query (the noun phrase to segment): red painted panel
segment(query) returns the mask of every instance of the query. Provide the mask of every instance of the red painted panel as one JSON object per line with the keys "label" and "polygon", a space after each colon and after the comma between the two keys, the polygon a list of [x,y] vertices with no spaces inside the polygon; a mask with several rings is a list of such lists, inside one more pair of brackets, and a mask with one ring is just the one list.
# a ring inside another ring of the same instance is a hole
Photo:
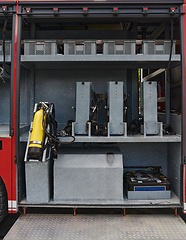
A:
{"label": "red painted panel", "polygon": [[6,186],[8,193],[8,197],[11,196],[11,138],[0,138],[0,141],[2,141],[2,150],[0,150],[0,174]]}
{"label": "red painted panel", "polygon": [[[10,138],[0,138],[0,141],[2,141],[2,148],[0,151],[0,175],[2,178],[5,184],[7,190],[8,198],[9,201],[16,201],[16,174],[12,174],[15,173],[16,173],[16,166],[14,163],[12,156],[12,139]],[[13,209],[9,205],[9,211],[10,213],[13,210],[10,211],[10,209]]]}
{"label": "red painted panel", "polygon": [[[16,186],[17,188],[16,181],[16,163],[15,165],[14,160],[16,153],[16,148],[15,150],[16,142],[16,130],[15,132],[17,122],[16,121],[16,111],[17,113],[16,104],[16,87],[17,59],[17,41],[18,21],[18,16],[16,13],[15,20],[15,45],[14,49],[15,49],[14,57],[14,61],[15,65],[14,64],[13,81],[13,97],[12,95],[13,101],[13,125],[14,133],[13,137],[9,138],[0,138],[2,142],[2,150],[0,150],[0,174],[2,177],[4,182],[7,189],[9,206],[9,212],[16,212],[16,207],[17,203],[16,199],[17,191]],[[18,12],[18,3],[16,3],[16,12]]]}

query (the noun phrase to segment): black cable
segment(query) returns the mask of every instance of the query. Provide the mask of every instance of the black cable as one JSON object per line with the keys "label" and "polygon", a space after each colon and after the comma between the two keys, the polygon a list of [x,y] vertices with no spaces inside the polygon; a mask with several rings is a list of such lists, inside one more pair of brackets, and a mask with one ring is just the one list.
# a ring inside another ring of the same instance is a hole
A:
{"label": "black cable", "polygon": [[43,108],[43,113],[42,126],[45,133],[48,137],[50,139],[51,139],[60,144],[70,144],[74,142],[75,141],[75,137],[71,135],[68,136],[73,138],[74,139],[70,142],[63,142],[59,141],[56,137],[49,134],[46,129],[44,125],[44,117],[46,113],[46,112]]}
{"label": "black cable", "polygon": [[[175,22],[173,24],[173,18],[171,18],[171,43],[170,52],[168,65],[166,70],[169,70],[170,68],[172,54],[173,42],[173,25]],[[173,84],[168,80],[168,79],[167,77],[167,82],[172,86],[177,85],[175,86],[179,86],[181,84],[181,80],[179,83]]]}
{"label": "black cable", "polygon": [[173,43],[173,18],[171,18],[171,43],[170,52],[168,65],[166,70],[169,70],[171,62],[172,53]]}

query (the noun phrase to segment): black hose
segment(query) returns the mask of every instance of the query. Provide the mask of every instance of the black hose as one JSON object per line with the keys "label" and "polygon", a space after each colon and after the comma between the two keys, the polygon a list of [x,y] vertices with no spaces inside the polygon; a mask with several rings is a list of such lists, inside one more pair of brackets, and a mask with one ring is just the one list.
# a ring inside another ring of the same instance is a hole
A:
{"label": "black hose", "polygon": [[46,113],[46,112],[43,108],[43,118],[42,123],[43,129],[45,133],[48,137],[50,139],[51,139],[60,144],[70,144],[74,142],[75,141],[75,137],[71,135],[68,136],[73,138],[74,139],[70,142],[62,142],[55,136],[53,136],[47,132],[46,127],[44,125],[44,117]]}
{"label": "black hose", "polygon": [[[166,70],[169,70],[170,68],[172,54],[173,42],[173,23],[174,25],[173,21],[173,17],[171,20],[171,43],[170,52],[168,65]],[[172,86],[171,87],[177,86],[175,87],[180,86],[181,82],[181,81],[178,83],[172,84],[168,79],[167,77],[167,79],[168,83]]]}
{"label": "black hose", "polygon": [[173,17],[171,20],[171,43],[170,52],[168,66],[167,65],[167,70],[169,70],[171,62],[172,53],[173,43]]}

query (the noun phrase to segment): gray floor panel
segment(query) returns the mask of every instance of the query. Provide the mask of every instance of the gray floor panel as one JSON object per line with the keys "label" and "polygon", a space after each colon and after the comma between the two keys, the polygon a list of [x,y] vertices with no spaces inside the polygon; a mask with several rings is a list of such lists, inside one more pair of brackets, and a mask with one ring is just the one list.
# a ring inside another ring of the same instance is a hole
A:
{"label": "gray floor panel", "polygon": [[53,240],[84,239],[88,240],[95,239],[102,239],[106,240],[114,239],[131,240],[129,239],[140,240],[144,240],[152,239],[159,240],[181,240],[186,239],[186,225],[179,215],[177,217],[171,214],[129,214],[124,217],[121,215],[75,215],[77,216],[62,214],[28,214],[26,215],[21,215],[5,237],[4,240]]}

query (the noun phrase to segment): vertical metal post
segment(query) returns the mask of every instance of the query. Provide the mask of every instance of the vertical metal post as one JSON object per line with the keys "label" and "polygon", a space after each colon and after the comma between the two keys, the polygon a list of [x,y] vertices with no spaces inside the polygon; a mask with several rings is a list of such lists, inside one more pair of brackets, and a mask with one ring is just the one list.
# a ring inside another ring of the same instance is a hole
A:
{"label": "vertical metal post", "polygon": [[122,123],[124,124],[124,137],[127,137],[127,122]]}
{"label": "vertical metal post", "polygon": [[[13,53],[11,57],[11,102],[12,106],[11,107],[11,119],[10,123],[11,127],[11,131],[12,151],[11,150],[12,157],[12,164],[11,175],[12,187],[11,196],[12,200],[18,199],[17,200],[18,202],[21,198],[21,194],[19,190],[20,184],[21,184],[20,173],[20,167],[16,169],[16,167],[15,163],[19,166],[20,166],[19,161],[19,135],[20,103],[20,65],[21,43],[21,34],[22,20],[20,15],[18,15],[18,12],[21,12],[21,8],[18,4],[18,2],[16,2],[16,8],[15,6],[16,13],[14,13],[13,20],[12,42],[12,53]],[[17,177],[16,173],[18,173]]]}
{"label": "vertical metal post", "polygon": [[139,111],[138,107],[140,106],[138,106],[139,100],[139,92],[138,77],[138,72],[135,68],[133,71],[132,69],[132,120],[140,118],[139,117]]}
{"label": "vertical metal post", "polygon": [[91,122],[88,122],[88,136],[91,137]]}
{"label": "vertical metal post", "polygon": [[162,137],[163,137],[163,123],[161,122],[159,122],[159,136]]}
{"label": "vertical metal post", "polygon": [[75,122],[72,122],[72,136],[75,136]]}
{"label": "vertical metal post", "polygon": [[76,216],[76,209],[78,208],[74,208],[74,210],[73,215]]}
{"label": "vertical metal post", "polygon": [[24,215],[26,215],[26,211],[27,207],[23,207],[24,213]]}
{"label": "vertical metal post", "polygon": [[165,110],[166,124],[169,124],[170,122],[170,77],[169,70],[166,70],[165,73],[165,100],[166,98],[165,106]]}
{"label": "vertical metal post", "polygon": [[146,132],[147,124],[148,123],[144,122],[144,137],[146,137]]}
{"label": "vertical metal post", "polygon": [[176,217],[177,215],[177,208],[174,209],[175,215]]}
{"label": "vertical metal post", "polygon": [[108,132],[107,130],[108,134],[108,137],[110,137],[110,122],[108,122]]}

